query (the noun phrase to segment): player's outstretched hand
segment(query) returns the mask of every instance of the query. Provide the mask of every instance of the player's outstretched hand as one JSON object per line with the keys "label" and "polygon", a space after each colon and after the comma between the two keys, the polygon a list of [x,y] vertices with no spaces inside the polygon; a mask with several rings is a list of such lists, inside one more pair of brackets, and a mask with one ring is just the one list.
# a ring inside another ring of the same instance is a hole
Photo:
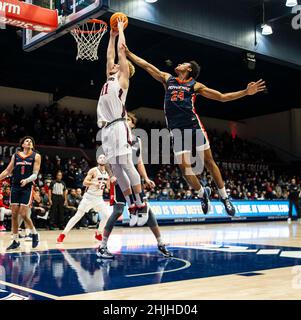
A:
{"label": "player's outstretched hand", "polygon": [[127,45],[123,43],[122,46],[122,48],[126,51],[124,52],[128,55],[130,52],[130,51],[127,46]]}
{"label": "player's outstretched hand", "polygon": [[146,179],[145,182],[150,189],[151,187],[151,189],[155,187],[156,186],[154,181],[150,180],[151,179]]}
{"label": "player's outstretched hand", "polygon": [[117,19],[118,25],[118,30],[124,30],[125,25],[125,21],[120,18]]}
{"label": "player's outstretched hand", "polygon": [[264,81],[261,79],[256,82],[252,82],[248,84],[247,89],[247,94],[249,95],[253,95],[257,93],[265,90],[266,88],[265,81]]}

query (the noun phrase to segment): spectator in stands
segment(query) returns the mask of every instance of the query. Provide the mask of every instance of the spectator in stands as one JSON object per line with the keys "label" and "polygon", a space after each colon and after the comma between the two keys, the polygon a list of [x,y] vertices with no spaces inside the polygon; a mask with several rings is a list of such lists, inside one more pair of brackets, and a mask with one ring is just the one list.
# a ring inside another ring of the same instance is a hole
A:
{"label": "spectator in stands", "polygon": [[69,194],[67,196],[67,205],[65,208],[65,212],[66,212],[65,216],[65,220],[66,222],[70,220],[74,215],[76,213],[79,202],[76,195],[76,191],[75,189],[71,189]]}
{"label": "spectator in stands", "polygon": [[5,186],[4,188],[3,186],[3,192],[0,193],[0,232],[2,231],[6,231],[6,229],[4,225],[4,221],[5,215],[11,216],[10,203],[10,188],[9,186]]}
{"label": "spectator in stands", "polygon": [[64,229],[64,208],[67,204],[67,191],[66,184],[62,180],[63,175],[61,171],[58,171],[56,175],[56,180],[51,182],[50,186],[49,187],[49,202],[51,206],[50,225],[51,228],[54,228],[59,227],[60,231]]}
{"label": "spectator in stands", "polygon": [[288,195],[289,203],[289,213],[288,222],[291,223],[292,219],[292,215],[293,207],[294,205],[296,212],[297,210],[297,218],[299,219],[301,218],[300,199],[301,195],[300,186],[296,183],[296,179],[294,178],[292,178],[289,187],[289,197]]}
{"label": "spectator in stands", "polygon": [[44,217],[45,220],[47,220],[49,212],[49,207],[44,205],[43,199],[40,193],[40,189],[36,186],[34,189],[33,195],[32,210],[32,219],[36,219],[35,220],[40,217]]}

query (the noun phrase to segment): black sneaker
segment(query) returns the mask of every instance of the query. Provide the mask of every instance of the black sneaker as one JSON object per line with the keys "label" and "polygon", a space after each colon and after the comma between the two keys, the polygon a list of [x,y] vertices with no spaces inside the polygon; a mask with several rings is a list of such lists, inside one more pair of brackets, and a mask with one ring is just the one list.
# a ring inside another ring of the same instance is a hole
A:
{"label": "black sneaker", "polygon": [[38,233],[36,234],[32,234],[32,248],[36,248],[38,246],[39,242],[39,235]]}
{"label": "black sneaker", "polygon": [[108,251],[107,247],[99,247],[96,254],[97,254],[98,257],[105,259],[114,259],[114,256]]}
{"label": "black sneaker", "polygon": [[18,249],[20,246],[20,242],[19,242],[15,240],[13,240],[13,242],[9,245],[11,246],[7,247],[6,251],[7,249],[7,251],[12,250]]}
{"label": "black sneaker", "polygon": [[201,203],[202,209],[204,214],[206,214],[210,211],[211,207],[210,200],[211,191],[210,187],[205,187],[204,189],[204,193],[202,198],[201,199]]}
{"label": "black sneaker", "polygon": [[158,250],[166,257],[173,257],[173,254],[169,251],[168,250],[164,244],[160,245],[158,245]]}
{"label": "black sneaker", "polygon": [[226,199],[221,199],[221,200],[225,207],[225,209],[228,215],[233,216],[235,215],[235,211],[236,212],[234,207],[232,203],[229,198],[224,198]]}

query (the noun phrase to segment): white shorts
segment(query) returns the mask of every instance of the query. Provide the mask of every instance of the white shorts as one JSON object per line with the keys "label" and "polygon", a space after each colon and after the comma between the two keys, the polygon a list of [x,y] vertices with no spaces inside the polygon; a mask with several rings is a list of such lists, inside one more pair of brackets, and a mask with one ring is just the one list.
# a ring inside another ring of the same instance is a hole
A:
{"label": "white shorts", "polygon": [[130,129],[129,129],[126,121],[118,121],[107,127],[101,129],[102,131],[101,139],[102,141],[102,147],[108,161],[113,164],[115,159],[120,156],[132,153],[132,148],[131,146],[132,138]]}
{"label": "white shorts", "polygon": [[86,192],[83,197],[78,207],[78,210],[80,210],[86,213],[87,212],[92,209],[93,209],[97,212],[107,212],[107,206],[102,197],[89,194]]}

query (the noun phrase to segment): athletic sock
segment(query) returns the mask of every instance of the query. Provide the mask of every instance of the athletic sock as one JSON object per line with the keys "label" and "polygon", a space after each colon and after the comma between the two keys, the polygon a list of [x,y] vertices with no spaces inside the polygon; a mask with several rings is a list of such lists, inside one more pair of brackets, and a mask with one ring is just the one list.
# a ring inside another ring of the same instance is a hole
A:
{"label": "athletic sock", "polygon": [[219,195],[220,195],[222,199],[224,199],[228,198],[227,191],[226,193],[225,185],[222,189],[218,189]]}
{"label": "athletic sock", "polygon": [[143,205],[143,202],[141,198],[140,193],[136,193],[138,194],[135,194],[135,200],[136,198],[135,204],[140,207]]}
{"label": "athletic sock", "polygon": [[103,236],[102,240],[101,245],[102,248],[107,247],[108,237]]}
{"label": "athletic sock", "polygon": [[25,236],[29,236],[29,235],[31,231],[31,230],[26,228],[25,231]]}
{"label": "athletic sock", "polygon": [[198,192],[198,196],[201,198],[203,198],[204,193],[204,189],[202,185],[201,188],[196,192]]}
{"label": "athletic sock", "polygon": [[19,237],[19,235],[17,234],[13,234],[12,240],[15,241],[17,241]]}
{"label": "athletic sock", "polygon": [[131,194],[127,196],[125,196],[125,198],[127,203],[129,207],[134,203],[133,195]]}
{"label": "athletic sock", "polygon": [[35,235],[36,233],[37,235],[37,232],[34,226],[33,229],[30,230],[30,233]]}
{"label": "athletic sock", "polygon": [[159,246],[164,244],[163,243],[163,242],[161,237],[158,237],[157,240]]}

